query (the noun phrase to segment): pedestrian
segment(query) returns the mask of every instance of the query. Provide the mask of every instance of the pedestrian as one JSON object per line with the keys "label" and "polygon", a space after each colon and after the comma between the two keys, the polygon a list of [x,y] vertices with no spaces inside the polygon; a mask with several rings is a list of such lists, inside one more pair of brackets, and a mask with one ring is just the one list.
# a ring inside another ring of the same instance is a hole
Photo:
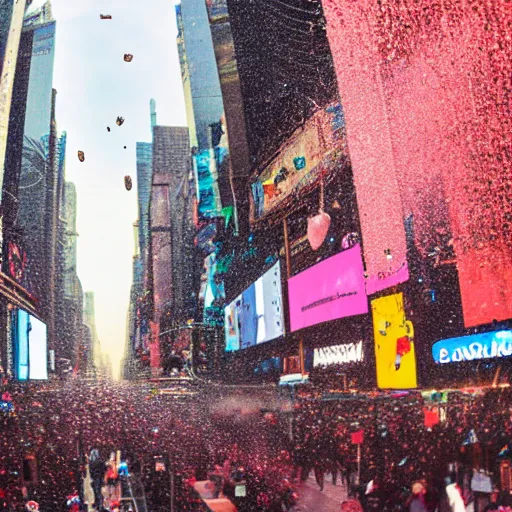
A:
{"label": "pedestrian", "polygon": [[466,512],[466,508],[465,505],[460,488],[456,483],[451,483],[451,480],[447,480],[446,492],[451,509],[451,512]]}
{"label": "pedestrian", "polygon": [[100,512],[103,508],[103,498],[102,489],[107,468],[104,460],[100,456],[99,450],[93,449],[90,454],[89,461],[89,467],[94,495],[94,508]]}
{"label": "pedestrian", "polygon": [[415,482],[412,486],[412,498],[409,505],[409,512],[428,512],[425,502],[425,498],[426,492],[425,486],[420,482]]}

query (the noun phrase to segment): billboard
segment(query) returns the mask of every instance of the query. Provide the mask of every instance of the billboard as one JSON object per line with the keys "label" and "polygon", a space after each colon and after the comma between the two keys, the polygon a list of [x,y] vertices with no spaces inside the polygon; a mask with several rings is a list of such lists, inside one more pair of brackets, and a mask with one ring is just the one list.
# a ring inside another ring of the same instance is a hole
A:
{"label": "billboard", "polygon": [[364,358],[363,343],[364,342],[360,341],[355,343],[342,344],[314,349],[313,364],[314,367],[324,367],[335,364],[342,364],[363,362]]}
{"label": "billboard", "polygon": [[44,380],[48,379],[48,361],[47,338],[47,329],[46,324],[29,314],[29,380]]}
{"label": "billboard", "polygon": [[[393,258],[393,271],[401,267],[405,254],[403,217],[413,216],[415,247],[424,258],[435,258],[443,244],[439,243],[444,231],[455,258],[459,277],[464,323],[466,328],[512,318],[512,222],[512,207],[509,193],[512,183],[510,170],[512,133],[508,124],[509,103],[498,98],[508,97],[505,86],[512,72],[509,46],[488,34],[506,34],[512,22],[512,12],[503,2],[493,1],[477,15],[469,2],[461,5],[451,22],[444,23],[437,4],[428,0],[418,0],[402,11],[389,2],[385,9],[376,2],[364,2],[358,10],[350,0],[323,0],[327,31],[347,123],[348,141],[359,209],[367,270],[372,277],[388,270],[383,251],[389,249]],[[393,27],[381,22],[385,15],[395,20]],[[440,43],[433,53],[434,40]]]}
{"label": "billboard", "polygon": [[225,308],[225,322],[226,352],[246,348],[272,340],[284,335],[284,322],[282,300],[281,277],[280,263],[278,262]]}
{"label": "billboard", "polygon": [[365,288],[363,265],[360,245],[356,243],[354,247],[329,258],[291,278],[288,282],[291,330],[295,331],[313,325],[328,321],[368,313],[368,303]]}
{"label": "billboard", "polygon": [[307,183],[307,176],[320,166],[326,164],[326,159],[328,155],[344,148],[344,124],[343,113],[340,105],[332,105],[327,108],[316,113],[306,121],[304,125],[297,129],[282,147],[277,155],[263,170],[256,183],[252,185],[252,191],[256,218],[262,217],[280,204],[295,191]]}
{"label": "billboard", "polygon": [[29,315],[26,311],[19,309],[21,310],[17,310],[16,319],[16,336],[15,361],[16,369],[15,367],[16,378],[21,381],[26,381],[29,377],[29,341],[28,337],[29,331]]}
{"label": "billboard", "polygon": [[406,319],[404,307],[403,293],[399,293],[375,299],[371,302],[374,330],[377,384],[380,389],[411,389],[417,387],[416,365],[413,328],[412,323]]}
{"label": "billboard", "polygon": [[439,364],[483,359],[507,357],[512,355],[512,330],[500,330],[502,331],[488,332],[473,335],[447,339],[439,341],[433,345],[432,350],[434,361]]}

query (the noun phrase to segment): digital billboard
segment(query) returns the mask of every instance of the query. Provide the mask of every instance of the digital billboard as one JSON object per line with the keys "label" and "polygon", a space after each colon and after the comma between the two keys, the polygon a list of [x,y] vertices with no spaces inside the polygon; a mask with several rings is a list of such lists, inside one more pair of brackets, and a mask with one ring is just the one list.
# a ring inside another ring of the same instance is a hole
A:
{"label": "digital billboard", "polygon": [[29,314],[29,380],[44,380],[48,379],[48,362],[47,339],[47,328],[45,324]]}
{"label": "digital billboard", "polygon": [[399,293],[375,299],[371,302],[374,330],[377,384],[380,389],[411,389],[417,387],[416,365],[413,327],[411,322],[406,319],[404,305],[403,294]]}
{"label": "digital billboard", "polygon": [[354,247],[325,260],[293,277],[288,281],[291,330],[295,331],[313,325],[328,321],[368,313],[368,303],[365,288],[364,273],[360,245],[356,243]]}
{"label": "digital billboard", "polygon": [[282,302],[281,275],[280,263],[278,262],[261,277],[225,308],[225,322],[226,352],[246,348],[278,338],[284,334],[284,322]]}
{"label": "digital billboard", "polygon": [[313,367],[324,367],[336,364],[358,363],[364,361],[363,341],[358,341],[360,342],[342,344],[314,349]]}
{"label": "digital billboard", "polygon": [[447,339],[439,341],[433,345],[432,350],[434,361],[439,364],[483,359],[507,357],[512,355],[512,330],[501,330],[503,331],[487,332],[473,335]]}
{"label": "digital billboard", "polygon": [[23,381],[27,380],[29,376],[29,342],[28,338],[29,322],[29,314],[23,310],[18,310],[16,317],[16,347],[15,352],[16,376],[18,380]]}

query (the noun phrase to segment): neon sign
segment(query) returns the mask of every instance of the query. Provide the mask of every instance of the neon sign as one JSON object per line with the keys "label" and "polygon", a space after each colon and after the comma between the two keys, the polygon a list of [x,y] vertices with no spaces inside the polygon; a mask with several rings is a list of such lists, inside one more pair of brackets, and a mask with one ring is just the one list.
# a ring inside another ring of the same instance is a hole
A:
{"label": "neon sign", "polygon": [[504,330],[500,331],[490,332],[456,338],[441,340],[433,345],[432,350],[434,361],[441,364],[455,362],[468,361],[480,359],[497,358],[512,356],[512,330]]}

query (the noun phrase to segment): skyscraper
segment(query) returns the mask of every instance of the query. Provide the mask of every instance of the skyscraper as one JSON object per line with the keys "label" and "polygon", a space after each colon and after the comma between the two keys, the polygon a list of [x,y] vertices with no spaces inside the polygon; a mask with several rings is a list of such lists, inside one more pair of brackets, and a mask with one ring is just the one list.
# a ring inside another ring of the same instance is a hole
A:
{"label": "skyscraper", "polygon": [[[183,297],[193,288],[188,280],[191,275],[190,269],[185,267],[185,255],[192,250],[192,232],[186,225],[192,221],[191,216],[185,213],[185,206],[189,204],[190,152],[188,132],[187,127],[173,127],[155,126],[153,130],[153,170],[150,217],[151,235],[150,260],[154,309],[154,322],[160,324],[164,315],[172,322],[182,321],[186,311]],[[152,366],[158,368],[160,364],[159,341],[154,339],[152,343]]]}
{"label": "skyscraper", "polygon": [[[182,0],[181,5],[176,6],[176,14],[179,31],[178,38],[178,45],[182,69],[182,78],[184,82],[186,100],[188,92],[188,82],[190,86],[190,92],[193,109],[194,122],[197,139],[197,145],[200,150],[208,149],[211,145],[209,138],[209,128],[211,124],[218,123],[223,114],[224,109],[218,73],[213,47],[206,5],[203,0]],[[194,127],[189,118],[189,125],[193,134]],[[191,112],[187,111],[188,117]]]}
{"label": "skyscraper", "polygon": [[152,143],[144,142],[136,142],[136,149],[137,183],[138,206],[139,214],[139,239],[140,253],[144,263],[146,262],[147,254],[147,250],[149,242],[149,210],[151,191],[152,167]]}
{"label": "skyscraper", "polygon": [[[7,136],[9,125],[9,120],[15,73],[18,56],[26,0],[21,0],[15,3],[10,0],[1,0],[0,3],[0,203],[1,201],[4,172],[5,155],[7,142]],[[2,229],[0,224],[0,242]],[[2,248],[0,243],[0,253]]]}
{"label": "skyscraper", "polygon": [[59,168],[55,112],[55,92],[52,88],[54,56],[55,22],[43,23],[33,23],[23,30],[17,63],[9,126],[5,164],[5,179],[4,188],[5,216],[4,220],[6,236],[16,229],[22,231],[28,259],[27,272],[30,291],[37,297],[43,310],[41,314],[48,317],[48,293],[54,262],[55,232],[58,209],[58,178]]}
{"label": "skyscraper", "polygon": [[100,348],[100,341],[96,330],[95,309],[95,305],[94,292],[85,292],[84,308],[83,313],[83,324],[89,328],[91,337],[91,344],[90,349],[91,359],[95,366],[98,365],[101,359]]}

